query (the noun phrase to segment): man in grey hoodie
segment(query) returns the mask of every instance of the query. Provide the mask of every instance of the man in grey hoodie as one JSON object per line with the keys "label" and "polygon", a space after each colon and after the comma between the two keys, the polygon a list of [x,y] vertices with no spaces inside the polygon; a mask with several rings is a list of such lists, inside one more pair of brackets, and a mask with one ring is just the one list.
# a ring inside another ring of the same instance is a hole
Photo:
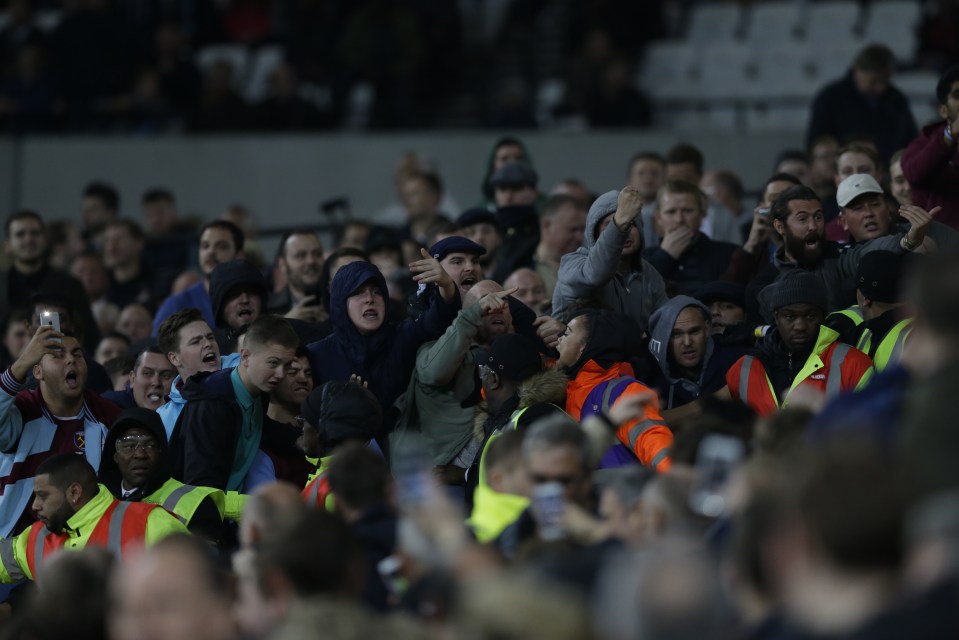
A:
{"label": "man in grey hoodie", "polygon": [[620,191],[610,191],[597,198],[588,212],[584,246],[562,257],[553,298],[553,317],[563,321],[567,320],[574,305],[594,306],[598,303],[626,315],[636,323],[641,331],[645,331],[650,315],[667,300],[664,280],[654,267],[642,258],[643,240],[641,230],[636,225],[644,203],[638,192],[630,186]]}
{"label": "man in grey hoodie", "polygon": [[710,333],[711,313],[705,305],[688,296],[680,295],[671,299],[658,309],[650,319],[650,336],[649,349],[658,365],[649,381],[649,386],[658,392],[661,410],[669,410],[691,403],[703,396],[717,391],[726,386],[725,373],[741,357],[747,353],[747,349],[740,347],[728,347],[716,345]]}

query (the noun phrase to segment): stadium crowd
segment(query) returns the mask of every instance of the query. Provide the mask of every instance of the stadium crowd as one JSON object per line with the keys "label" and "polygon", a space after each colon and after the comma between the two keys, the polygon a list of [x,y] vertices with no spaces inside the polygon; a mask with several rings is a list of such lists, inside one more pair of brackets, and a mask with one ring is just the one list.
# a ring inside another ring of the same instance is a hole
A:
{"label": "stadium crowd", "polygon": [[309,227],[286,232],[270,262],[241,206],[199,226],[182,217],[172,191],[158,187],[142,194],[139,220],[122,216],[118,192],[107,183],[91,183],[79,203],[82,227],[20,210],[4,223],[8,266],[0,275],[3,358],[0,385],[0,581],[9,586],[0,610],[3,638],[543,638],[954,638],[959,627],[959,441],[950,407],[959,382],[959,66],[945,71],[935,89],[941,120],[912,133],[901,149],[879,149],[883,118],[839,118],[846,111],[885,109],[891,87],[882,52],[868,47],[852,66],[844,93],[832,90],[807,151],[784,150],[752,209],[734,172],[705,170],[704,156],[691,144],[637,153],[598,195],[574,178],[542,190],[530,153],[519,138],[503,137],[493,147],[476,205],[461,212],[444,209],[442,181],[410,154],[393,176],[405,223],[391,228],[356,219],[338,227],[334,243]]}

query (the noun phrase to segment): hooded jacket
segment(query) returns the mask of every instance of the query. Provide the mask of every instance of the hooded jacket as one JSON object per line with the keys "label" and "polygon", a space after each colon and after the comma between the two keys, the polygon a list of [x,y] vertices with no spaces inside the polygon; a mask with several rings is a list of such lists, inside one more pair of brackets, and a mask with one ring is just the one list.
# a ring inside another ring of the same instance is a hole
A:
{"label": "hooded jacket", "polygon": [[706,348],[699,376],[696,380],[675,376],[670,370],[669,354],[671,338],[676,319],[685,308],[692,307],[702,310],[706,318],[710,317],[710,312],[702,303],[690,297],[681,295],[671,299],[651,316],[649,350],[658,364],[649,383],[659,394],[660,406],[667,410],[690,403],[702,396],[722,389],[726,383],[725,376],[728,369],[747,351],[743,348],[725,347],[717,346],[712,336],[706,338]]}
{"label": "hooded jacket", "polygon": [[[122,476],[116,460],[116,441],[132,427],[140,427],[151,432],[159,446],[158,457],[154,473],[138,491],[124,499],[162,505],[175,514],[192,532],[214,540],[220,539],[225,499],[223,492],[209,487],[197,487],[180,483],[171,477],[170,452],[166,432],[158,415],[150,409],[135,408],[122,412],[106,435],[98,478],[114,497],[123,500],[122,489]],[[196,492],[196,500],[182,500],[187,492]],[[167,498],[172,496],[175,501],[167,502]]]}
{"label": "hooded jacket", "polygon": [[235,331],[222,318],[228,295],[233,288],[242,285],[246,285],[257,290],[261,298],[262,304],[261,308],[265,310],[267,301],[267,290],[265,280],[260,271],[248,261],[241,259],[236,259],[219,265],[214,269],[210,277],[210,289],[209,293],[218,342],[221,348],[221,353],[230,353],[236,341]]}
{"label": "hooded jacket", "polygon": [[454,319],[460,307],[459,291],[449,303],[436,292],[427,311],[416,319],[408,319],[396,325],[384,321],[376,331],[368,335],[362,335],[350,320],[347,310],[347,299],[366,282],[375,281],[386,296],[387,286],[384,278],[376,266],[367,262],[354,262],[343,267],[337,272],[331,287],[331,316],[334,327],[334,334],[307,346],[316,387],[330,380],[348,380],[353,373],[365,380],[384,411],[383,426],[390,426],[394,418],[384,415],[408,386],[419,347],[427,341],[439,338]]}
{"label": "hooded jacket", "polygon": [[666,301],[665,282],[653,266],[642,258],[642,246],[637,247],[631,271],[627,274],[618,273],[618,264],[624,244],[629,234],[622,231],[614,224],[610,223],[602,233],[598,233],[600,221],[617,210],[619,191],[609,191],[598,198],[589,209],[584,239],[585,246],[562,257],[558,273],[558,281],[553,296],[553,317],[565,321],[569,318],[569,308],[579,300],[598,294],[605,306],[629,317],[638,325],[640,333],[646,330],[650,314]]}
{"label": "hooded jacket", "polygon": [[[635,379],[633,367],[626,361],[641,347],[639,337],[629,327],[627,319],[622,314],[603,312],[589,312],[589,332],[583,352],[577,362],[566,370],[570,380],[567,386],[566,401],[566,413],[579,421],[590,415],[607,412],[620,398],[648,392],[649,388]],[[620,466],[633,460],[623,447],[644,465],[660,471],[668,470],[670,463],[668,452],[673,440],[672,433],[659,413],[657,402],[645,407],[643,417],[628,421],[618,426],[616,435],[621,444],[613,447],[603,457],[601,467]]]}

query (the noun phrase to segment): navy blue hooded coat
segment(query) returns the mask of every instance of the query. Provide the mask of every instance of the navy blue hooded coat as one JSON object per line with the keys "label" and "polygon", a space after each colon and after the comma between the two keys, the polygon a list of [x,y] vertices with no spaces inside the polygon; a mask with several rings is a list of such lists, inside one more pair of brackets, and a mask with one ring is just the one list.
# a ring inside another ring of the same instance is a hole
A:
{"label": "navy blue hooded coat", "polygon": [[438,339],[449,326],[460,309],[461,303],[458,290],[450,302],[445,302],[438,292],[434,293],[429,308],[418,319],[408,319],[396,325],[385,322],[371,335],[361,335],[347,315],[347,301],[349,296],[370,280],[374,280],[386,297],[387,284],[379,269],[371,263],[359,261],[344,266],[338,270],[331,285],[330,310],[334,333],[307,346],[316,388],[329,380],[347,380],[354,374],[361,376],[382,407],[385,426],[392,426],[391,407],[398,397],[407,389],[419,347],[426,342]]}

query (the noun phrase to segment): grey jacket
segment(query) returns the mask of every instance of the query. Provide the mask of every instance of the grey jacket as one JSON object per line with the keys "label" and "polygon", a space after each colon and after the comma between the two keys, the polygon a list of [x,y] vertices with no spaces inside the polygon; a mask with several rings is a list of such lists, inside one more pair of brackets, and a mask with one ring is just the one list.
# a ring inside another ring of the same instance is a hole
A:
{"label": "grey jacket", "polygon": [[401,414],[391,437],[391,449],[395,451],[400,440],[413,433],[420,434],[428,444],[435,465],[449,464],[472,438],[474,415],[474,407],[463,408],[462,403],[472,395],[475,389],[475,366],[470,350],[474,342],[481,321],[482,311],[477,303],[461,310],[444,334],[437,340],[423,344],[417,352],[416,363],[407,391],[394,404]]}
{"label": "grey jacket", "polygon": [[585,246],[562,257],[558,273],[558,280],[553,297],[553,317],[565,322],[569,316],[569,309],[577,300],[588,298],[597,292],[604,303],[613,310],[632,318],[645,332],[650,314],[667,300],[664,280],[654,267],[640,257],[642,246],[638,247],[633,270],[627,274],[616,273],[622,249],[628,234],[623,232],[614,224],[609,224],[601,235],[597,237],[598,224],[608,215],[616,211],[619,192],[614,190],[601,195],[592,205],[588,214],[584,240]]}

